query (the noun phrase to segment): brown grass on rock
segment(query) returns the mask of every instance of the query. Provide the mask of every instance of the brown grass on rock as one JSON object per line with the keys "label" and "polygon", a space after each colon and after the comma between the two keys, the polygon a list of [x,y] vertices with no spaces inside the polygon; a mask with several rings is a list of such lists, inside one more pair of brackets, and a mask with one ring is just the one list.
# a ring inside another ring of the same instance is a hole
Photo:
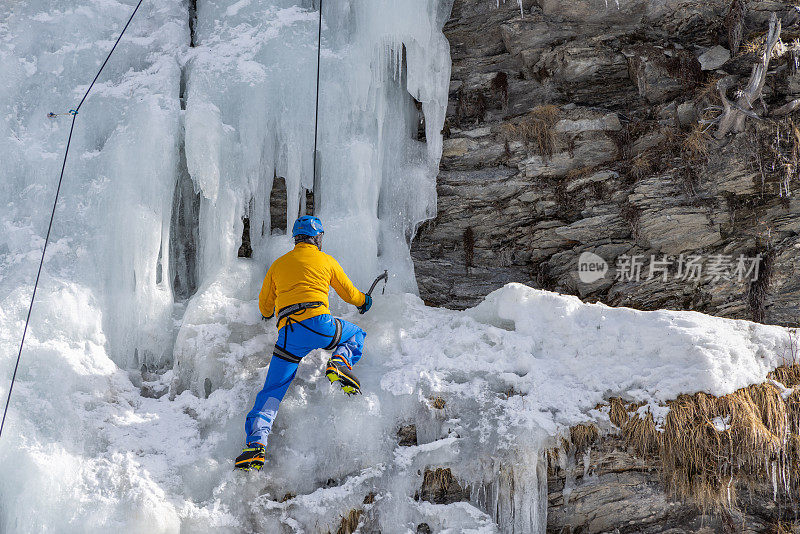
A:
{"label": "brown grass on rock", "polygon": [[627,443],[631,445],[641,457],[648,457],[657,456],[662,446],[662,434],[657,430],[654,419],[651,413],[647,413],[646,415],[642,416],[638,414],[631,416],[622,429],[622,433]]}
{"label": "brown grass on rock", "polygon": [[433,470],[426,468],[423,477],[422,487],[420,491],[417,495],[419,499],[437,504],[449,504],[461,501],[468,500],[468,492],[461,485],[452,473],[451,468],[437,468]]}
{"label": "brown grass on rock", "polygon": [[580,424],[570,428],[570,439],[576,450],[576,454],[582,454],[600,438],[599,430],[595,424]]}
{"label": "brown grass on rock", "polygon": [[711,137],[707,132],[705,125],[697,123],[682,141],[681,153],[685,160],[691,163],[707,160],[709,154]]}
{"label": "brown grass on rock", "polygon": [[503,126],[507,136],[522,140],[526,147],[532,145],[538,150],[539,155],[546,159],[552,156],[555,149],[556,137],[552,127],[558,122],[559,108],[554,105],[543,105],[535,107],[532,111],[516,122],[509,123]]}
{"label": "brown grass on rock", "polygon": [[767,378],[775,380],[787,387],[795,387],[800,385],[800,362],[793,362],[779,367],[769,374]]}
{"label": "brown grass on rock", "polygon": [[444,398],[440,396],[431,396],[430,400],[432,408],[437,410],[441,410],[445,408],[446,402]]}
{"label": "brown grass on rock", "polygon": [[646,151],[635,156],[631,161],[630,171],[631,175],[635,180],[639,180],[647,176],[654,169],[655,165],[649,153]]}
{"label": "brown grass on rock", "polygon": [[359,509],[352,509],[346,516],[342,517],[340,524],[336,532],[338,534],[353,534],[358,527],[363,510]]}
{"label": "brown grass on rock", "polygon": [[[609,399],[608,412],[611,423],[618,427],[626,443],[640,455],[658,458],[667,489],[674,495],[695,502],[702,510],[729,511],[737,507],[736,486],[752,487],[775,478],[780,481],[778,490],[795,500],[800,494],[800,477],[795,475],[800,469],[800,390],[784,396],[785,387],[800,386],[800,365],[793,362],[778,368],[768,376],[769,381],[743,388],[731,394],[719,397],[704,393],[680,396],[667,404],[669,411],[662,427],[658,429],[651,413],[636,413],[640,405],[627,403],[617,398]],[[587,424],[575,426],[571,431],[574,444],[586,442]]]}
{"label": "brown grass on rock", "polygon": [[695,89],[693,97],[694,102],[698,103],[705,102],[708,104],[721,105],[722,102],[718,92],[717,84],[721,78],[719,75],[714,77],[709,77],[706,82],[700,85]]}
{"label": "brown grass on rock", "polygon": [[618,427],[621,430],[631,417],[626,403],[621,398],[611,398],[609,402],[609,416],[611,423]]}

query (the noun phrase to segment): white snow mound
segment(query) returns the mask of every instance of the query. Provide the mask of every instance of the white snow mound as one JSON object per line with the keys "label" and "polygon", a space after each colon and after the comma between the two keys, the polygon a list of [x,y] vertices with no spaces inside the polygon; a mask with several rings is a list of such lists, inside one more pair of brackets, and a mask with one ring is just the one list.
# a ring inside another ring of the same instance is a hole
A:
{"label": "white snow mound", "polygon": [[[281,408],[269,447],[267,465],[261,473],[233,473],[230,464],[243,442],[242,420],[263,380],[276,329],[258,320],[256,301],[219,297],[216,309],[206,300],[192,312],[195,323],[212,333],[214,343],[196,353],[199,360],[214,358],[215,366],[194,363],[216,381],[209,396],[188,391],[155,399],[143,397],[141,385],[163,390],[174,374],[149,377],[121,370],[105,355],[98,321],[79,320],[97,314],[80,287],[66,287],[43,300],[38,317],[49,327],[46,339],[33,335],[16,388],[6,436],[1,440],[0,525],[8,532],[114,532],[258,532],[336,530],[340,518],[353,508],[367,508],[362,521],[386,532],[413,532],[422,521],[438,532],[538,531],[544,523],[545,480],[541,452],[553,436],[570,425],[593,418],[595,405],[612,395],[652,403],[701,390],[721,395],[763,379],[780,362],[789,336],[784,328],[712,317],[692,312],[646,312],[583,303],[576,298],[511,284],[490,294],[478,307],[462,312],[431,308],[409,293],[378,296],[369,315],[345,314],[368,332],[365,357],[356,367],[365,395],[349,399],[327,382],[321,370],[328,354],[317,350],[305,358]],[[441,505],[415,500],[425,468],[450,467],[462,483],[470,485],[470,502]],[[400,448],[395,434],[400,424],[416,424],[419,445]],[[80,328],[87,340],[82,345],[59,340],[72,328]],[[233,281],[250,267],[245,259],[227,277]],[[444,409],[432,408],[432,396],[446,400]],[[369,492],[377,493],[374,504],[361,505]]]}

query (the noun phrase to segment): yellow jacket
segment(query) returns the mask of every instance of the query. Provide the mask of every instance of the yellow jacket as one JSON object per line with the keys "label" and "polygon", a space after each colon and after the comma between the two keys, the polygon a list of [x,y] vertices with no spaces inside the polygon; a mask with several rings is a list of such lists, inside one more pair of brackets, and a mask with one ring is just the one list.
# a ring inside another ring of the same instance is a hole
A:
{"label": "yellow jacket", "polygon": [[355,306],[363,306],[366,296],[356,288],[344,272],[338,261],[331,256],[320,251],[315,245],[307,243],[298,243],[293,250],[274,261],[265,276],[259,296],[259,307],[263,316],[270,316],[284,307],[303,302],[323,302],[324,306],[308,309],[296,317],[301,320],[330,313],[328,296],[329,286],[333,287],[337,294],[345,301]]}

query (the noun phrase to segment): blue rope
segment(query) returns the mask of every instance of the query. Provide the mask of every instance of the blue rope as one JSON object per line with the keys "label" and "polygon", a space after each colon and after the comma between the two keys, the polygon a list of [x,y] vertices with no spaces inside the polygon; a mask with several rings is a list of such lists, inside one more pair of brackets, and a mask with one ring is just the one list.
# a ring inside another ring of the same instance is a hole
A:
{"label": "blue rope", "polygon": [[20,361],[29,324],[38,285],[53,224],[57,204],[75,124],[80,109],[110,58],[139,8],[144,0],[139,0],[130,17],[80,102],[75,109],[71,109],[68,113],[56,114],[52,112],[48,114],[49,119],[62,115],[72,115],[72,121],[54,201],[52,209],[45,241],[43,248],[27,316],[17,357],[0,426],[0,437],[3,430]]}

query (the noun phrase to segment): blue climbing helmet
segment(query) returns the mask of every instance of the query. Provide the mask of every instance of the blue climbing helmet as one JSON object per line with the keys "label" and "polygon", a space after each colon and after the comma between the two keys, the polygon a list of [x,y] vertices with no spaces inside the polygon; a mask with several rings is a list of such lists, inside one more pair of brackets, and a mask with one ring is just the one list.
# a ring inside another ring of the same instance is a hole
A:
{"label": "blue climbing helmet", "polygon": [[292,233],[293,237],[304,235],[306,236],[315,237],[324,233],[324,229],[321,220],[314,216],[305,215],[298,218],[293,225]]}

